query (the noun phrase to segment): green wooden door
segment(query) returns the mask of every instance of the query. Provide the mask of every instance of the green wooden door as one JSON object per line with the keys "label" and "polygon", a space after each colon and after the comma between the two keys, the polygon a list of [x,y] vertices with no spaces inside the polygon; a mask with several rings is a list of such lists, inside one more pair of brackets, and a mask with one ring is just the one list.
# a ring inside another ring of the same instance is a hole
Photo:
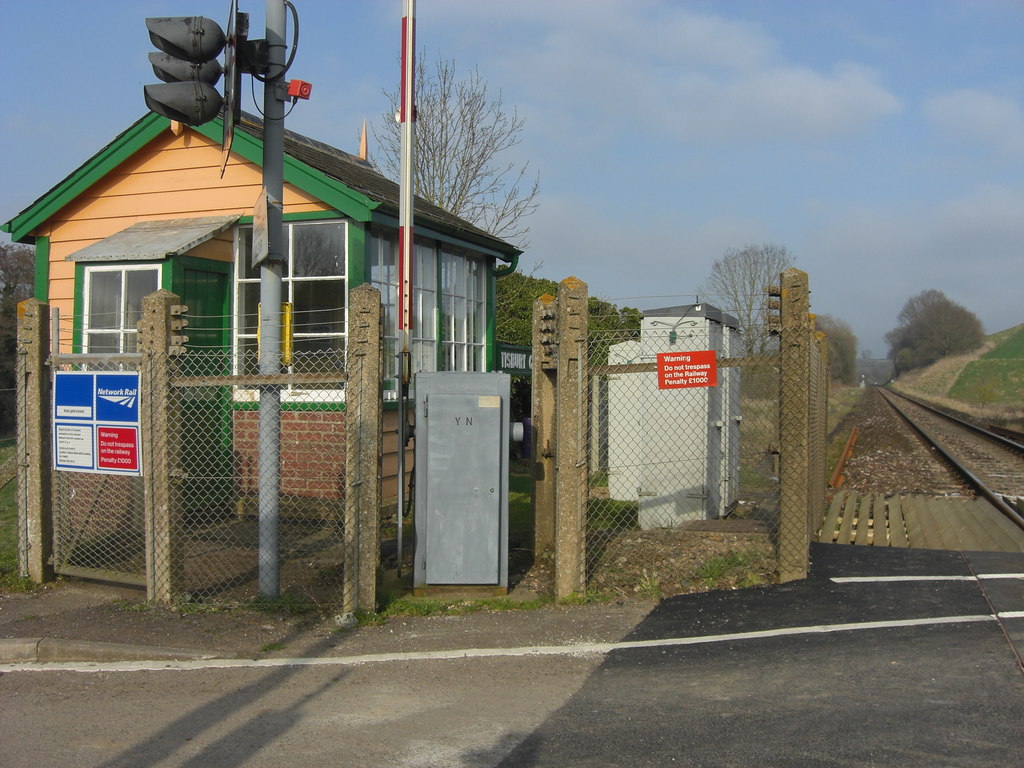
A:
{"label": "green wooden door", "polygon": [[[182,467],[188,481],[182,484],[182,497],[189,524],[200,527],[215,526],[232,511],[235,495],[233,451],[232,387],[212,384],[205,386],[183,387],[173,391],[181,417]],[[189,377],[216,376],[232,373],[232,360],[230,342],[230,264],[185,257],[176,265],[173,291],[179,294],[187,308],[188,325],[182,331],[188,338],[186,352],[178,361],[181,375]]]}
{"label": "green wooden door", "polygon": [[229,360],[229,331],[230,275],[219,262],[211,262],[207,265],[198,264],[183,265],[181,283],[177,290],[188,310],[189,324],[185,332],[189,339],[188,348],[203,355],[213,357],[219,350],[225,360]]}

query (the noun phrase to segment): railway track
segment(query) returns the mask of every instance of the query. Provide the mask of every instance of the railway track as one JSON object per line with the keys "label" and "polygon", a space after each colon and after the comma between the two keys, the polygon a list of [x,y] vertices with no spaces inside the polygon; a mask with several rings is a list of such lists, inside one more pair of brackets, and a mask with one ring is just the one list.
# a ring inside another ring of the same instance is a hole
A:
{"label": "railway track", "polygon": [[1008,436],[976,425],[941,411],[919,401],[886,389],[879,389],[885,400],[927,442],[934,447],[957,472],[983,497],[1020,528],[1024,530],[1024,517],[1018,507],[1024,503],[1024,440],[1020,435]]}

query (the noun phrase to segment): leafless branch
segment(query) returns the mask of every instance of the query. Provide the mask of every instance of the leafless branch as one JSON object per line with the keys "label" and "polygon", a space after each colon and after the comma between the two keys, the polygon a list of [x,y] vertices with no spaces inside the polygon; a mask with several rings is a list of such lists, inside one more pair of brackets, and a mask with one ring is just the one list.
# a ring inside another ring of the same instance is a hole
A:
{"label": "leafless branch", "polygon": [[[515,109],[506,111],[500,90],[492,99],[486,82],[475,67],[462,81],[457,78],[455,62],[438,57],[429,71],[422,55],[417,66],[415,181],[417,195],[503,239],[526,249],[528,229],[525,219],[537,209],[538,174],[529,175],[529,164],[501,163],[500,154],[520,144],[524,121]],[[385,92],[391,108],[372,129],[378,148],[370,158],[384,174],[397,179],[400,172],[401,126],[393,119],[398,107],[399,93]]]}

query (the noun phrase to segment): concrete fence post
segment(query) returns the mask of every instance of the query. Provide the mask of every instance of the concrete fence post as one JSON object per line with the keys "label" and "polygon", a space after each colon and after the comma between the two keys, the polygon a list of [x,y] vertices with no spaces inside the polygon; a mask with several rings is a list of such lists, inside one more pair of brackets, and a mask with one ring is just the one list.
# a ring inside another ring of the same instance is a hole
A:
{"label": "concrete fence post", "polygon": [[533,518],[534,522],[534,557],[550,556],[553,551],[555,539],[555,426],[556,354],[556,298],[546,293],[534,301],[533,310],[532,398],[531,411],[532,439]]}
{"label": "concrete fence post", "polygon": [[36,584],[52,580],[54,575],[52,562],[53,540],[50,413],[51,409],[51,374],[47,364],[50,354],[49,305],[34,298],[18,303],[17,370],[17,471],[19,494],[19,569],[22,576],[27,576]]}
{"label": "concrete fence post", "polygon": [[824,517],[826,491],[828,480],[827,455],[828,441],[828,408],[831,380],[830,374],[829,343],[826,334],[820,331],[812,331],[812,346],[814,357],[810,426],[812,431],[810,440],[812,462],[810,470],[810,508],[807,523],[809,540],[813,540]]}
{"label": "concrete fence post", "polygon": [[181,592],[183,568],[179,524],[181,511],[176,503],[175,475],[180,471],[180,421],[170,382],[172,367],[170,353],[176,330],[173,319],[184,311],[180,304],[180,297],[162,288],[142,299],[142,319],[138,323],[138,344],[142,357],[140,376],[143,402],[140,413],[143,442],[142,470],[144,479],[146,546],[147,595],[150,600],[168,604]]}
{"label": "concrete fence post", "polygon": [[383,410],[382,405],[382,382],[383,364],[381,300],[379,291],[364,283],[349,294],[349,331],[347,345],[345,496],[344,509],[344,532],[343,611],[376,611],[376,578],[380,555],[379,511],[381,503]]}
{"label": "concrete fence post", "polygon": [[782,582],[805,578],[808,571],[809,540],[808,535],[808,517],[810,513],[811,463],[810,459],[811,321],[809,313],[809,290],[807,273],[791,267],[781,274],[780,384],[779,423],[780,469],[779,576]]}
{"label": "concrete fence post", "polygon": [[574,277],[568,277],[559,284],[557,303],[557,389],[555,399],[556,439],[555,462],[556,481],[555,548],[555,598],[559,599],[584,591],[586,584],[586,521],[588,486],[587,434],[586,429],[589,382],[587,369],[588,309],[588,285]]}

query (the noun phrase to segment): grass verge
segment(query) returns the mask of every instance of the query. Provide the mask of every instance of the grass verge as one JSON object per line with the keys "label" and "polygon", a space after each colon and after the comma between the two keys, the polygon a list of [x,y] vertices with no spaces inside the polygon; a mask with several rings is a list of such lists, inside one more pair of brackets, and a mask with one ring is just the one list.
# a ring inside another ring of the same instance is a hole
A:
{"label": "grass verge", "polygon": [[402,616],[456,616],[484,612],[533,610],[553,603],[549,598],[539,598],[535,600],[520,601],[505,597],[470,599],[455,598],[447,599],[417,597],[405,595],[385,594],[381,600],[381,609],[376,614],[360,613],[356,615],[361,626],[380,626],[386,623],[389,619]]}
{"label": "grass verge", "polygon": [[[21,592],[30,591],[33,587],[30,579],[19,577],[18,552],[17,542],[18,536],[17,509],[17,480],[13,480],[0,490],[0,590],[10,592]],[[4,460],[14,449],[0,450],[0,461]]]}

